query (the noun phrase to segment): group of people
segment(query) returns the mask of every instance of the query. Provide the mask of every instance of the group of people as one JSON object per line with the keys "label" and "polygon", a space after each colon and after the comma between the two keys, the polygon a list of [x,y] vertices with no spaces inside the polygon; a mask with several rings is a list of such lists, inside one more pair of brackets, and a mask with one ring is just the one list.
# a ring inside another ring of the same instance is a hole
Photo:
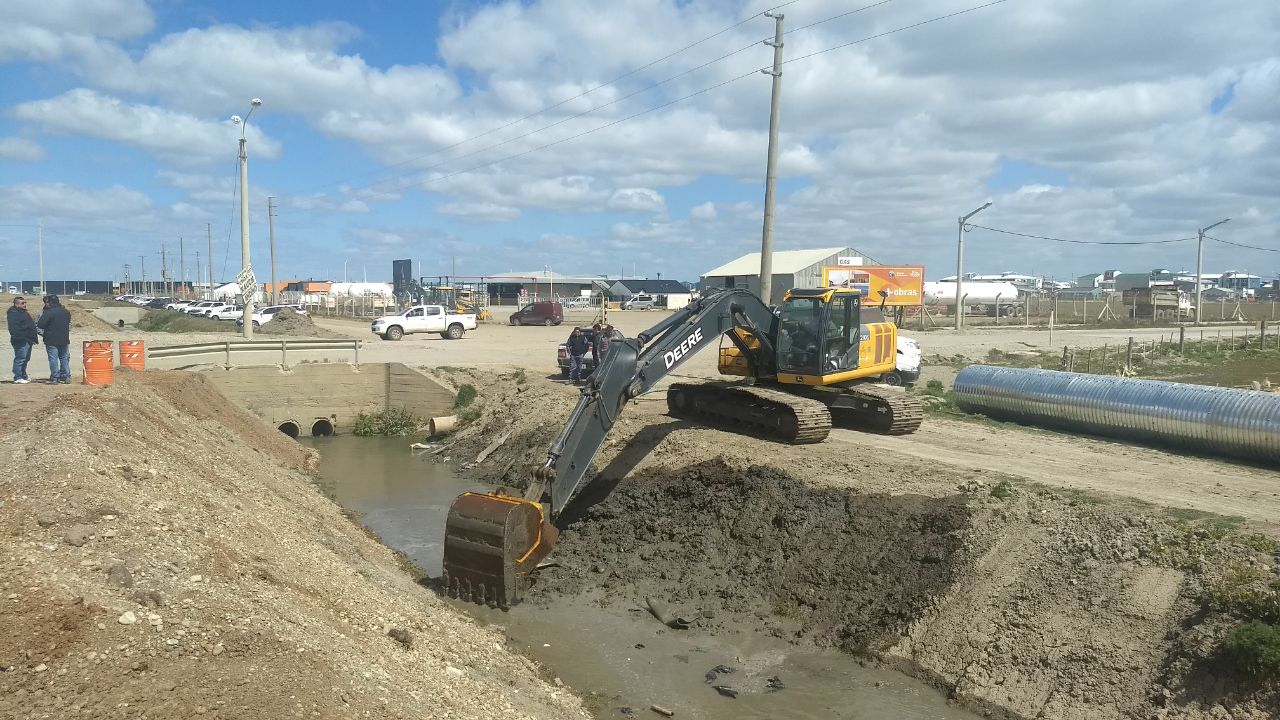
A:
{"label": "group of people", "polygon": [[602,363],[606,355],[610,339],[613,333],[613,326],[595,323],[592,328],[592,333],[589,338],[580,328],[575,327],[566,343],[566,349],[569,359],[569,379],[575,385],[581,383],[585,362],[585,358],[589,349],[593,351],[595,363],[597,367]]}
{"label": "group of people", "polygon": [[27,372],[27,367],[33,347],[43,340],[46,347],[50,370],[49,384],[70,384],[70,358],[69,354],[71,317],[68,309],[62,306],[57,295],[50,294],[43,298],[44,306],[38,318],[33,318],[28,309],[26,299],[22,296],[15,297],[11,306],[7,311],[7,321],[14,358],[12,370],[14,384],[26,384],[30,382]]}

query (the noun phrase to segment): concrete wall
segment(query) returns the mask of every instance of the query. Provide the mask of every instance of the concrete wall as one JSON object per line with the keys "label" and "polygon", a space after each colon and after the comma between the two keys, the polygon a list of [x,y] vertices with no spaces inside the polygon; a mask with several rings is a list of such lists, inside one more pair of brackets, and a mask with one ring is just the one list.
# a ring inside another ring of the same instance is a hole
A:
{"label": "concrete wall", "polygon": [[405,407],[422,418],[451,414],[454,400],[452,392],[444,386],[401,363],[367,363],[357,367],[345,364],[298,364],[285,371],[277,367],[240,367],[229,370],[213,369],[202,371],[229,399],[274,424],[292,420],[300,424],[303,434],[309,434],[312,425],[317,418],[329,418],[338,432],[350,432],[356,416],[361,412],[381,411],[391,407]]}
{"label": "concrete wall", "polygon": [[132,325],[138,322],[146,312],[143,308],[137,307],[105,307],[95,308],[91,310],[92,314],[113,326],[117,325],[117,321],[123,319],[126,325]]}

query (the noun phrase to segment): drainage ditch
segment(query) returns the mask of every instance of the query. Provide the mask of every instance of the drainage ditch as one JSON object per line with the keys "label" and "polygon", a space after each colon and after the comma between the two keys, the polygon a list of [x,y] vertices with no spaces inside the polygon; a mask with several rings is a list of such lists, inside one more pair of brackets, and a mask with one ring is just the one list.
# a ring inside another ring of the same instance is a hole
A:
{"label": "drainage ditch", "polygon": [[[963,502],[909,497],[860,498],[856,506],[837,493],[819,494],[791,478],[762,471],[733,473],[713,463],[675,473],[655,474],[629,482],[573,522],[552,559],[560,565],[544,570],[526,602],[506,612],[460,603],[454,606],[481,621],[501,626],[511,640],[586,699],[599,717],[649,716],[651,704],[676,711],[679,717],[715,720],[733,718],[937,718],[948,720],[977,717],[950,705],[935,689],[906,675],[863,664],[857,653],[887,641],[949,585],[959,530],[966,520]],[[306,440],[321,452],[321,482],[327,492],[390,546],[403,552],[432,577],[439,576],[445,516],[455,495],[478,486],[453,476],[445,466],[409,452],[407,440],[339,437]],[[663,626],[647,608],[654,600],[689,618],[688,630]]]}

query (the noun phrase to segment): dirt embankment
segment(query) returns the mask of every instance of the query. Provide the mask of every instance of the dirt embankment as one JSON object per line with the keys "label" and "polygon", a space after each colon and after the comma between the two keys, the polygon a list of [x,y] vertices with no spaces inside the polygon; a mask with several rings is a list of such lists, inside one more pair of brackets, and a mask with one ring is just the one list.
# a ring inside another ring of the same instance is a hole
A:
{"label": "dirt embankment", "polygon": [[314,456],[227,401],[196,375],[150,372],[120,377],[113,388],[66,393],[50,400],[29,422],[1,427],[7,450],[0,459],[0,534],[8,539],[0,571],[0,716],[125,718],[440,717],[579,717],[579,700],[543,681],[536,666],[507,650],[501,636],[459,615],[402,571],[392,553],[372,540],[308,483]]}
{"label": "dirt embankment", "polygon": [[[1265,595],[1276,580],[1276,543],[1232,519],[1167,511],[1147,504],[1047,488],[993,472],[955,468],[896,453],[853,450],[843,443],[788,447],[669,419],[660,402],[630,403],[594,466],[597,478],[575,503],[553,558],[562,565],[544,571],[531,591],[531,602],[549,603],[562,594],[587,593],[633,608],[656,596],[694,624],[690,632],[737,632],[741,628],[764,629],[795,642],[834,646],[873,658],[935,683],[965,707],[1013,718],[1271,718],[1280,714],[1280,690],[1246,675],[1220,651],[1221,638],[1246,612],[1221,598]],[[487,449],[488,457],[467,470],[472,477],[519,485],[528,466],[539,464],[577,398],[577,390],[517,375],[472,377],[484,396],[482,417],[458,435],[447,454],[469,466]]]}
{"label": "dirt embankment", "polygon": [[325,338],[343,337],[339,334],[317,326],[311,316],[297,313],[286,307],[273,316],[271,320],[260,327],[260,332],[267,335],[294,337]]}

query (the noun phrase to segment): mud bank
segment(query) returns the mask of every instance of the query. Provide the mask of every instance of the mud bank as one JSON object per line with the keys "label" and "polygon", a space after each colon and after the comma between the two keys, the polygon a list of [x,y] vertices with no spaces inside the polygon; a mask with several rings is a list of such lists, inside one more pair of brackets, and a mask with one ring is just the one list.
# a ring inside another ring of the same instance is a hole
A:
{"label": "mud bank", "polygon": [[48,397],[0,427],[6,450],[0,457],[0,534],[7,538],[0,571],[0,717],[187,718],[581,717],[578,698],[543,681],[539,667],[508,649],[503,637],[450,608],[399,568],[395,556],[343,516],[311,483],[314,454],[228,402],[199,377],[183,373],[123,374],[110,389],[48,388]]}
{"label": "mud bank", "polygon": [[[1220,599],[1231,594],[1274,598],[1277,544],[1234,519],[1180,513],[1125,499],[1097,497],[1028,484],[995,472],[960,469],[886,451],[856,458],[848,445],[783,446],[671,420],[658,402],[631,403],[595,464],[595,480],[580,496],[553,558],[562,566],[543,571],[531,593],[532,603],[553,603],[562,596],[597,597],[630,610],[660,598],[692,623],[686,632],[716,634],[763,629],[792,643],[833,646],[930,681],[966,708],[1009,718],[1270,718],[1280,715],[1277,686],[1252,679],[1221,653],[1221,637],[1251,611]],[[516,483],[527,465],[539,463],[574,400],[573,389],[509,376],[484,382],[484,412],[448,451],[474,477]]]}

